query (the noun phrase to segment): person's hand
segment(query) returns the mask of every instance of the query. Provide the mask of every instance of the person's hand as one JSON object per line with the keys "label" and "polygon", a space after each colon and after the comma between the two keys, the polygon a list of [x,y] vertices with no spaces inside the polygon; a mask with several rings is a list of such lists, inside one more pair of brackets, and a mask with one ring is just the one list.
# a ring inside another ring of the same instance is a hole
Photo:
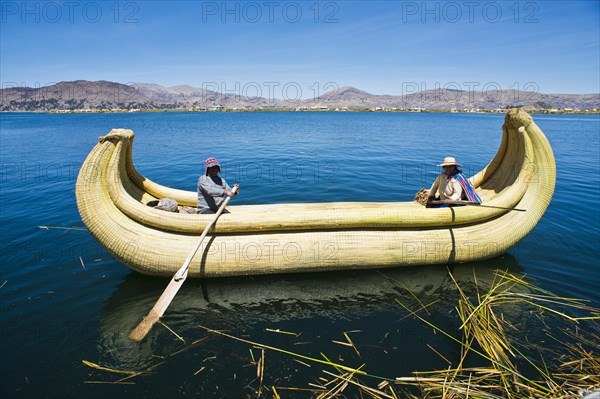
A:
{"label": "person's hand", "polygon": [[234,197],[239,193],[239,186],[238,184],[234,184],[234,188],[237,188],[237,190],[228,190],[226,189],[224,193],[228,196],[233,198]]}

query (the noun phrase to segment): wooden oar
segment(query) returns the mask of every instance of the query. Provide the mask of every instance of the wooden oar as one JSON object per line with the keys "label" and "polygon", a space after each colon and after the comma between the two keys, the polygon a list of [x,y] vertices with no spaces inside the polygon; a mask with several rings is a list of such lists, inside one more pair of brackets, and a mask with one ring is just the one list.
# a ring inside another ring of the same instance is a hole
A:
{"label": "wooden oar", "polygon": [[[198,250],[208,232],[221,214],[232,197],[227,196],[221,205],[213,218],[204,230],[196,245],[179,270],[175,274],[157,302],[147,315],[130,334],[129,337],[136,341],[141,341],[148,333],[152,327],[164,313],[182,285],[187,277],[189,266],[194,256]],[[239,188],[235,185],[231,191],[235,194]]]}
{"label": "wooden oar", "polygon": [[484,205],[480,203],[476,202],[466,201],[461,200],[459,201],[445,200],[447,201],[438,200],[434,200],[429,202],[431,204],[441,204],[464,205],[479,206],[481,207],[499,209],[514,211],[519,211],[526,212],[526,210],[525,209],[513,208],[504,207],[488,205]]}

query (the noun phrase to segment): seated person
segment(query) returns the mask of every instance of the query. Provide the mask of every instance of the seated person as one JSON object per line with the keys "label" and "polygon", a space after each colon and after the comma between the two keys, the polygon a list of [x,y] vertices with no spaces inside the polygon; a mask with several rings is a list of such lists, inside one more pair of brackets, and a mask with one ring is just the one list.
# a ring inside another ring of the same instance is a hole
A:
{"label": "seated person", "polygon": [[[481,203],[482,201],[471,184],[458,168],[461,166],[453,157],[445,157],[443,163],[437,166],[443,167],[444,171],[437,177],[429,191],[429,197],[427,203],[427,207],[434,208],[439,208],[453,206],[462,206],[459,204],[453,204],[453,202],[464,200]],[[444,203],[438,204],[430,203],[436,198],[436,194],[439,194],[439,199]]]}
{"label": "seated person", "polygon": [[[204,164],[205,168],[205,173],[199,178],[197,190],[198,194],[198,208],[197,213],[216,213],[226,196],[235,197],[238,193],[233,191],[227,184],[225,180],[218,175],[220,171],[220,165],[216,158],[211,157],[206,160]],[[233,187],[239,187],[237,184]]]}

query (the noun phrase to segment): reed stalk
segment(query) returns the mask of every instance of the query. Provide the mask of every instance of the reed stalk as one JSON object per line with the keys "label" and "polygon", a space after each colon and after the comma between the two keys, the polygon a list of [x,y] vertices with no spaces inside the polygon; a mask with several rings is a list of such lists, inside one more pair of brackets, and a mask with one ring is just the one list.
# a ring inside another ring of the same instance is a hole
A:
{"label": "reed stalk", "polygon": [[[460,340],[401,304],[408,311],[421,322],[435,329],[450,339],[461,344],[462,351],[457,367],[427,372],[415,372],[412,377],[396,378],[396,384],[418,387],[419,395],[409,394],[413,398],[443,399],[466,398],[530,398],[534,397],[571,398],[581,398],[581,392],[595,392],[600,390],[600,358],[594,354],[600,349],[600,336],[594,333],[583,335],[579,329],[574,332],[566,332],[572,341],[566,344],[554,336],[555,341],[562,344],[561,350],[552,352],[547,348],[540,348],[540,361],[535,361],[525,355],[518,347],[527,345],[515,336],[517,332],[504,316],[503,309],[508,305],[522,309],[537,309],[540,313],[558,317],[577,327],[584,320],[590,321],[598,329],[599,310],[578,299],[558,297],[531,284],[524,277],[498,271],[488,290],[482,292],[475,275],[476,295],[472,299],[449,271],[449,275],[455,285],[458,295],[455,311],[460,323],[459,330],[462,334]],[[463,368],[463,361],[470,356],[477,356],[490,362],[488,367]],[[537,374],[536,378],[526,377],[517,369],[516,360],[529,365]],[[576,312],[584,311],[590,314],[583,317],[573,316],[561,308]],[[552,355],[550,365],[543,353]],[[556,366],[558,359],[570,359]]]}

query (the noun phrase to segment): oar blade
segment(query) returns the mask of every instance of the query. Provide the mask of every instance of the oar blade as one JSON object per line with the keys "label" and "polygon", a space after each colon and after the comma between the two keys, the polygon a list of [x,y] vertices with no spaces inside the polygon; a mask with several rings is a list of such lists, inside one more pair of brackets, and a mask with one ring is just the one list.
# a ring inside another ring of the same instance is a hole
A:
{"label": "oar blade", "polygon": [[152,312],[150,312],[136,327],[130,334],[129,337],[133,340],[138,342],[143,340],[151,329],[154,324],[161,318]]}
{"label": "oar blade", "polygon": [[[171,280],[169,284],[157,302],[148,314],[137,326],[130,334],[129,337],[133,340],[138,342],[144,339],[153,326],[162,316],[177,293],[184,282],[185,278],[181,279],[177,281],[174,276]],[[185,275],[187,278],[187,270]]]}

